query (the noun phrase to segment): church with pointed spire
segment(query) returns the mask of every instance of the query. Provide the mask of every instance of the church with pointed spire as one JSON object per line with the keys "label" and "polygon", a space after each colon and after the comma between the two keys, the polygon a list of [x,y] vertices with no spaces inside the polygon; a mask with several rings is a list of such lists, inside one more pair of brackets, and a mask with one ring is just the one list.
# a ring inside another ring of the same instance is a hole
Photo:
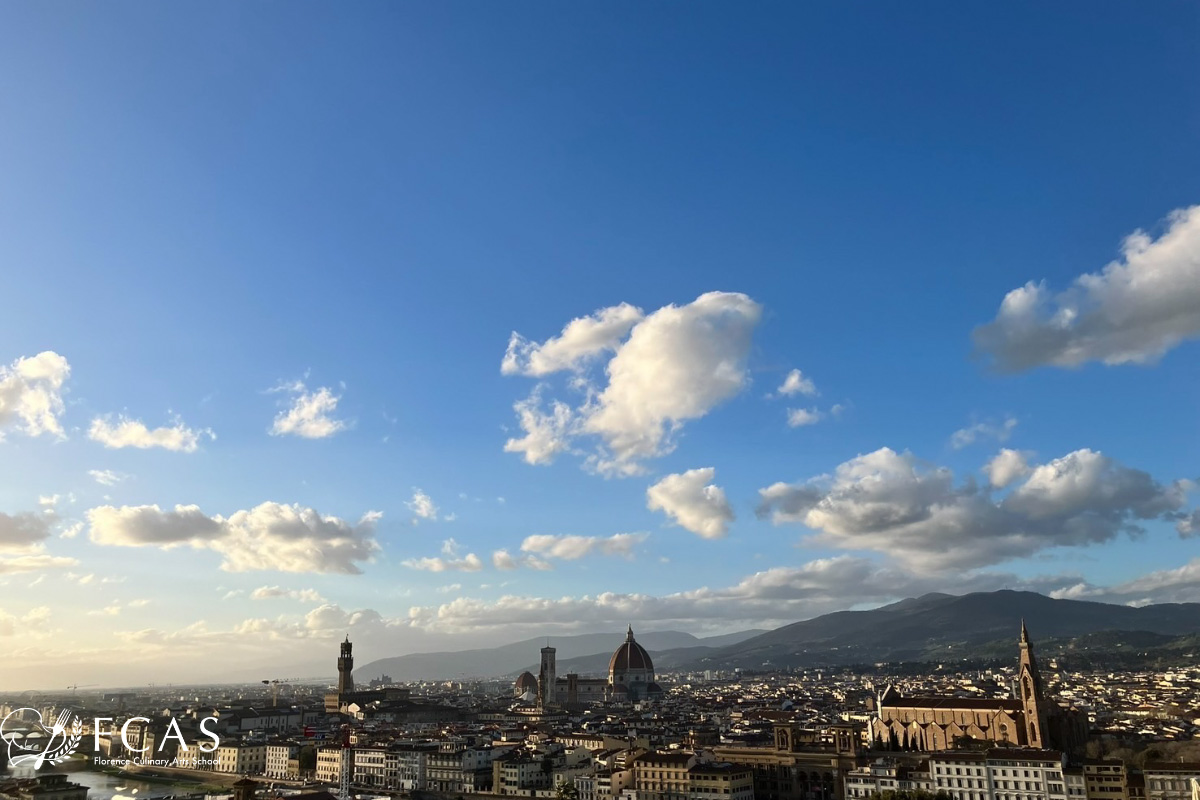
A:
{"label": "church with pointed spire", "polygon": [[890,686],[878,697],[869,732],[873,747],[901,750],[936,751],[955,749],[975,741],[989,741],[1001,746],[1057,750],[1072,754],[1081,753],[1088,736],[1087,716],[1079,710],[1061,706],[1048,696],[1027,627],[1022,620],[1019,643],[1019,660],[1011,697],[903,696]]}

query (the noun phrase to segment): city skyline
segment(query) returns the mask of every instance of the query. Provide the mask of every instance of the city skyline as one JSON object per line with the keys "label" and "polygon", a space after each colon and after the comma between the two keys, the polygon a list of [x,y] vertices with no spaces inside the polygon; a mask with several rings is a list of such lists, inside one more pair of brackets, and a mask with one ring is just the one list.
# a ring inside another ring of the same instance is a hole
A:
{"label": "city skyline", "polygon": [[60,11],[42,3],[11,7],[1,31],[0,252],[7,301],[0,328],[0,636],[12,654],[0,677],[5,687],[166,682],[186,660],[188,682],[288,662],[307,675],[348,634],[359,660],[584,632],[678,630],[703,635],[762,628],[923,594],[1015,589],[1122,604],[1200,601],[1197,393],[1200,326],[1200,171],[1186,4],[1090,7],[1087,27],[1065,6],[878,8],[868,19],[845,7],[745,9],[619,6],[638,26],[592,7],[361,5],[284,17],[279,6],[117,4]]}

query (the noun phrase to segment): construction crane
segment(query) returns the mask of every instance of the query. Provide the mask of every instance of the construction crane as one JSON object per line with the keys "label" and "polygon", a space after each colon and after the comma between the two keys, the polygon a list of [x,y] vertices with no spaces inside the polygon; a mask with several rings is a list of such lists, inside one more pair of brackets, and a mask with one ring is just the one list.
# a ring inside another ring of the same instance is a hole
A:
{"label": "construction crane", "polygon": [[351,742],[351,725],[342,725],[342,738],[339,771],[339,790],[340,800],[352,800],[353,757],[354,753]]}
{"label": "construction crane", "polygon": [[78,688],[87,688],[97,686],[97,684],[90,684],[82,685],[75,684],[65,687],[71,690],[73,696]]}

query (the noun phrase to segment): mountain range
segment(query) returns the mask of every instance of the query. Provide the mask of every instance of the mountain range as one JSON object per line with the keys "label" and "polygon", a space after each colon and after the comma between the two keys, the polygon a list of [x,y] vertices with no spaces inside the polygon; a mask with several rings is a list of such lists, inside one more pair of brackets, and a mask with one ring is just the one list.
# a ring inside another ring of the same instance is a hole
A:
{"label": "mountain range", "polygon": [[[869,610],[835,612],[768,631],[753,630],[703,639],[676,630],[637,634],[637,639],[652,655],[657,672],[831,666],[885,662],[939,662],[1014,658],[1022,619],[1043,653],[1084,655],[1090,660],[1107,651],[1119,655],[1122,647],[1186,656],[1200,649],[1200,603],[1124,606],[1088,601],[1050,598],[1037,593],[1005,590],[956,596],[934,593]],[[512,677],[527,668],[536,673],[539,650],[548,640],[540,638],[488,649],[408,655],[374,661],[355,671],[360,682],[386,673],[396,680],[423,680],[465,677]],[[558,674],[605,675],[609,658],[625,636],[617,633],[554,637]]]}
{"label": "mountain range", "polygon": [[[357,683],[387,675],[397,681],[443,680],[484,677],[514,676],[527,669],[536,673],[540,649],[550,643],[555,647],[559,675],[572,670],[563,668],[579,657],[603,658],[604,671],[613,652],[625,639],[625,632],[603,633],[533,638],[494,648],[412,654],[375,660],[355,669],[354,674]],[[697,649],[702,652],[709,652],[764,633],[757,629],[700,639],[692,634],[676,631],[655,631],[636,634],[638,642],[652,652]]]}

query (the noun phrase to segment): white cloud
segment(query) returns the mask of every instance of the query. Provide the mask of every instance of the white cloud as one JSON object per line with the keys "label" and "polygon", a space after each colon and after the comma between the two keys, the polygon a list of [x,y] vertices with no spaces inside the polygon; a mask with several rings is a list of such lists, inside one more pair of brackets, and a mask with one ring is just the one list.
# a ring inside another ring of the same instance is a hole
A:
{"label": "white cloud", "polygon": [[39,572],[50,570],[65,569],[77,566],[79,563],[77,559],[69,557],[59,557],[40,553],[31,555],[22,555],[10,558],[0,557],[0,575],[20,573]]}
{"label": "white cloud", "polygon": [[0,553],[29,553],[39,551],[50,534],[51,521],[45,514],[25,513],[10,515],[0,512]]}
{"label": "white cloud", "polygon": [[1068,290],[1052,295],[1043,284],[1031,282],[1006,294],[995,320],[974,330],[975,347],[993,358],[997,367],[1005,371],[1018,371],[1041,366],[1076,367],[1093,360],[1109,364],[1151,364],[1181,342],[1200,336],[1200,205],[1172,212],[1165,232],[1156,240],[1140,229],[1123,240],[1121,257],[1097,272],[1080,275]]}
{"label": "white cloud", "polygon": [[525,538],[520,546],[523,552],[564,560],[576,560],[592,555],[616,556],[631,558],[635,548],[647,538],[645,534],[620,533],[607,537],[593,537],[574,535],[532,535]]}
{"label": "white cloud", "polygon": [[111,470],[100,470],[94,469],[88,471],[89,476],[99,484],[105,486],[113,486],[129,477]]}
{"label": "white cloud", "polygon": [[196,506],[177,506],[172,510],[163,510],[156,506],[102,506],[88,510],[89,536],[96,544],[132,547],[154,546],[166,549],[183,546],[212,550],[223,555],[222,569],[229,571],[276,570],[280,571],[355,574],[360,573],[359,563],[371,560],[379,548],[374,537],[374,524],[378,517],[377,512],[368,514],[356,525],[302,506],[266,502],[250,510],[238,511],[228,517],[206,515]]}
{"label": "white cloud", "polygon": [[510,571],[524,567],[537,570],[545,571],[553,569],[553,565],[549,562],[534,555],[513,556],[507,549],[500,549],[493,552],[492,561],[495,570]]}
{"label": "white cloud", "polygon": [[814,383],[810,378],[805,377],[799,369],[794,369],[789,372],[784,381],[777,390],[777,394],[785,396],[792,396],[798,394],[802,394],[808,396],[814,396],[818,393]]}
{"label": "white cloud", "polygon": [[348,428],[348,422],[332,417],[341,398],[328,387],[322,387],[310,392],[301,380],[289,384],[284,384],[271,391],[282,391],[292,395],[290,406],[275,417],[270,433],[275,436],[292,435],[313,439],[326,438]]}
{"label": "white cloud", "polygon": [[712,483],[715,477],[715,468],[709,467],[689,470],[680,474],[670,474],[647,489],[647,507],[653,511],[661,510],[682,527],[704,538],[715,539],[724,537],[728,531],[729,523],[734,520],[735,516],[723,490]]}
{"label": "white cloud", "polygon": [[51,435],[60,438],[65,438],[60,418],[64,410],[62,388],[71,370],[66,358],[52,351],[45,351],[35,356],[19,358],[8,367],[0,366],[0,442],[4,439],[5,428],[11,428],[29,436]]}
{"label": "white cloud", "polygon": [[1142,606],[1154,603],[1177,603],[1200,602],[1200,558],[1195,558],[1180,567],[1154,571],[1111,586],[1097,586],[1081,578],[1051,593],[1053,597],[1071,599],[1082,599],[1135,606]]}
{"label": "white cloud", "polygon": [[1030,470],[1028,463],[1030,453],[1004,448],[984,466],[983,471],[992,486],[998,488],[1005,488],[1018,479],[1028,474]]}
{"label": "white cloud", "polygon": [[458,571],[475,572],[483,569],[483,561],[473,553],[468,553],[464,556],[460,554],[461,547],[455,539],[451,538],[444,541],[441,552],[443,556],[414,559],[408,559],[402,562],[404,566],[414,569],[438,573],[450,571]]}
{"label": "white cloud", "polygon": [[177,417],[173,425],[150,429],[142,421],[119,416],[114,424],[108,417],[96,417],[92,422],[88,432],[89,438],[111,449],[131,448],[146,449],[157,447],[172,451],[190,453],[196,451],[203,435],[215,441],[216,435],[209,429],[190,429]]}
{"label": "white cloud", "polygon": [[982,438],[988,438],[1003,442],[1007,441],[1018,424],[1018,420],[1008,416],[1003,423],[980,422],[953,432],[950,442],[952,448],[961,449]]}
{"label": "white cloud", "polygon": [[278,586],[263,586],[251,591],[250,600],[287,599],[307,603],[324,603],[325,599],[316,590],[310,589],[288,589]]}
{"label": "white cloud", "polygon": [[1200,536],[1200,509],[1196,509],[1189,514],[1184,515],[1179,518],[1176,524],[1176,528],[1179,534],[1183,538],[1190,538],[1194,536]]}
{"label": "white cloud", "polygon": [[118,603],[114,603],[106,606],[86,612],[91,616],[117,616],[121,613],[122,609],[121,605]]}
{"label": "white cloud", "polygon": [[438,520],[438,509],[431,497],[420,489],[414,487],[412,499],[404,503],[415,516],[414,523],[419,519],[434,521]]}
{"label": "white cloud", "polygon": [[11,614],[0,607],[0,638],[11,638],[19,636],[23,638],[33,637],[37,638],[45,634],[47,625],[50,618],[50,609],[44,606],[40,606],[30,610],[22,615]]}
{"label": "white cloud", "polygon": [[501,367],[502,374],[509,375],[517,374],[539,377],[563,370],[575,370],[601,353],[616,351],[621,341],[644,316],[642,310],[626,303],[602,309],[589,316],[575,319],[566,325],[559,336],[551,338],[540,344],[531,342],[516,332],[512,333]]}
{"label": "white cloud", "polygon": [[798,408],[787,410],[787,422],[790,427],[801,427],[815,424],[821,420],[824,416],[822,412],[815,408],[810,409]]}
{"label": "white cloud", "polygon": [[[761,316],[761,307],[742,293],[711,292],[684,306],[668,305],[638,320],[627,310],[619,325],[600,326],[608,308],[588,320],[571,322],[581,333],[562,336],[543,345],[530,345],[518,336],[505,361],[509,373],[545,375],[560,370],[578,371],[592,356],[610,349],[616,352],[603,368],[607,384],[597,388],[584,374],[576,374],[570,385],[586,395],[583,403],[575,408],[555,399],[547,412],[542,410],[539,389],[515,406],[525,437],[508,439],[504,450],[522,453],[528,463],[546,464],[568,449],[575,438],[594,435],[600,443],[585,464],[606,475],[634,475],[645,471],[642,462],[674,450],[675,436],[686,421],[703,417],[722,402],[738,394],[749,382],[746,365],[751,335]],[[628,330],[628,338],[619,342],[623,330]],[[534,353],[542,359],[534,367]],[[553,343],[550,357],[544,352]],[[589,335],[603,329],[603,335]]]}
{"label": "white cloud", "polygon": [[727,628],[735,625],[771,627],[866,603],[882,603],[935,591],[962,592],[997,589],[1005,587],[1039,589],[1062,586],[1064,579],[1051,578],[1028,582],[1006,573],[969,573],[932,577],[878,564],[867,558],[843,556],[812,561],[795,567],[777,567],[745,577],[730,587],[702,588],[664,595],[606,592],[599,594],[550,598],[510,595],[491,602],[463,596],[435,607],[415,607],[409,610],[408,623],[415,628],[452,633],[471,633],[498,628],[572,631],[591,630],[607,624],[622,629],[627,622],[659,625],[681,623],[694,630],[708,627]]}
{"label": "white cloud", "polygon": [[551,464],[560,453],[570,450],[570,437],[575,433],[576,426],[573,412],[565,402],[553,401],[548,412],[542,410],[540,386],[534,390],[529,397],[514,404],[520,426],[525,435],[519,438],[509,438],[505,443],[503,451],[521,453],[526,463],[533,465]]}
{"label": "white cloud", "polygon": [[1055,546],[1080,546],[1108,541],[1123,533],[1140,533],[1139,521],[1175,517],[1186,499],[1187,481],[1161,486],[1144,472],[1126,467],[1097,452],[1082,449],[1029,470],[1027,478],[999,500],[970,480],[956,488],[951,470],[924,466],[911,455],[884,448],[840,464],[832,478],[796,484],[778,483],[760,490],[760,516],[769,516],[775,523],[798,522],[819,533],[818,543],[889,554],[913,570],[924,571],[971,568],[1024,557]]}

